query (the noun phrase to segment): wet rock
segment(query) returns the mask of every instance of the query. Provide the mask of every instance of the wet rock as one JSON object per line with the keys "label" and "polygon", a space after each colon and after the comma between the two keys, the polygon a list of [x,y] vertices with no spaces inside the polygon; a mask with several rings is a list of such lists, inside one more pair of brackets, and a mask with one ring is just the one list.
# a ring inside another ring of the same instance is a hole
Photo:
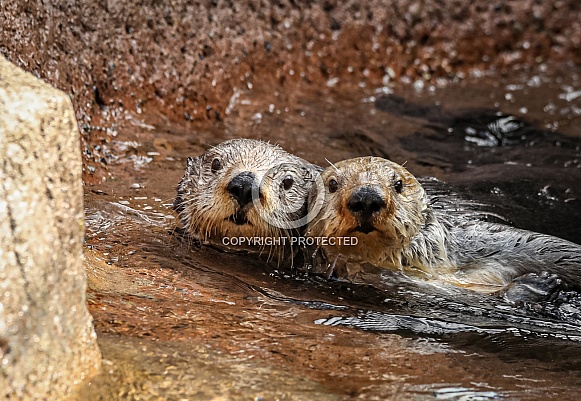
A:
{"label": "wet rock", "polygon": [[[517,0],[502,6],[483,0],[450,2],[406,0],[397,1],[377,0],[365,2],[317,0],[305,3],[288,0],[269,2],[240,1],[236,2],[217,1],[127,2],[97,2],[84,0],[51,4],[40,2],[4,2],[0,10],[0,52],[19,65],[72,96],[79,123],[84,127],[102,126],[112,128],[130,116],[157,114],[176,122],[214,120],[222,118],[236,89],[281,86],[289,87],[293,82],[304,81],[320,86],[328,82],[338,86],[362,83],[372,86],[403,77],[422,86],[424,80],[459,79],[471,71],[491,69],[509,71],[518,66],[535,65],[548,59],[568,60],[580,64],[580,9],[576,0],[549,1]],[[85,181],[98,183],[103,177],[100,160],[85,155]],[[83,146],[89,147],[109,138],[106,131],[88,129],[83,132]]]}
{"label": "wet rock", "polygon": [[0,57],[0,398],[5,400],[62,399],[77,384],[98,367],[100,358],[92,323],[85,304],[86,277],[82,265],[82,245],[84,232],[79,135],[71,103],[67,96]]}

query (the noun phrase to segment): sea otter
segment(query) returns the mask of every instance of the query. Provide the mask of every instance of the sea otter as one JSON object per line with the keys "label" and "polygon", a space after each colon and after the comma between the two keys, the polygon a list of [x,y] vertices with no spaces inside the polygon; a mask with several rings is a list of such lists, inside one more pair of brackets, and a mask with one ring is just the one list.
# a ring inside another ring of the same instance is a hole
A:
{"label": "sea otter", "polygon": [[[561,281],[571,287],[578,288],[581,280],[581,246],[556,237],[515,228],[507,225],[487,222],[433,207],[424,189],[417,179],[402,166],[386,159],[375,157],[362,157],[339,162],[325,169],[321,176],[323,187],[313,185],[309,198],[309,208],[319,211],[306,230],[307,237],[357,237],[348,245],[323,245],[318,250],[324,264],[323,269],[339,269],[341,274],[350,276],[366,265],[400,271],[407,275],[451,284],[486,293],[519,293],[525,287],[541,296],[544,291],[553,289]],[[314,199],[321,199],[320,191],[324,192],[323,200],[318,203]]]}
{"label": "sea otter", "polygon": [[187,158],[186,171],[177,188],[177,195],[173,205],[180,218],[186,233],[192,238],[225,248],[265,250],[281,259],[291,244],[290,237],[306,224],[304,220],[307,213],[307,199],[310,188],[322,169],[298,157],[288,153],[278,146],[262,141],[246,139],[234,139],[222,143],[210,149],[200,156]]}

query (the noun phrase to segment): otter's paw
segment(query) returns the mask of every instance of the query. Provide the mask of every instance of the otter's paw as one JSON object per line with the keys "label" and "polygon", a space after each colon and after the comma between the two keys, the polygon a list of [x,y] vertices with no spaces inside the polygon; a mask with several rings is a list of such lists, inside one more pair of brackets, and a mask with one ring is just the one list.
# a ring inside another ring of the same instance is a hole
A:
{"label": "otter's paw", "polygon": [[540,274],[530,273],[517,277],[507,286],[502,290],[500,294],[505,301],[513,304],[536,303],[550,300],[553,295],[560,289],[561,279],[555,274],[549,275],[546,271]]}

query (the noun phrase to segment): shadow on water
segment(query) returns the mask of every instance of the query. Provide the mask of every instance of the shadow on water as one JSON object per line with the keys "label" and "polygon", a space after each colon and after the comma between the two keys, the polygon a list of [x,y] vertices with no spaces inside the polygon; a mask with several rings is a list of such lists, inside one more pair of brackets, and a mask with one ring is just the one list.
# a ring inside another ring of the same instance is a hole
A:
{"label": "shadow on water", "polygon": [[[580,242],[579,167],[579,114],[549,114],[524,93],[520,104],[490,102],[489,83],[477,81],[466,87],[453,87],[409,94],[409,88],[358,91],[356,95],[302,87],[275,94],[268,90],[239,93],[222,125],[209,129],[169,126],[152,116],[150,121],[132,121],[120,129],[118,147],[110,150],[111,180],[86,190],[86,264],[89,280],[88,300],[105,360],[105,370],[82,391],[78,399],[277,399],[300,400],[352,399],[543,400],[553,397],[576,401],[581,395],[581,325],[574,311],[569,315],[551,310],[511,306],[494,297],[485,297],[463,290],[437,287],[386,272],[362,275],[356,283],[302,276],[250,255],[222,252],[177,235],[178,223],[170,207],[187,158],[231,137],[259,138],[279,143],[287,150],[321,165],[346,158],[374,154],[402,163],[416,176],[432,176],[453,184],[449,189],[485,211],[487,217],[507,220],[516,225]],[[562,88],[547,77],[543,100],[561,108]],[[530,81],[530,77],[517,76],[492,91],[501,100],[508,86]],[[538,126],[560,122],[566,132],[558,133]],[[471,89],[475,95],[461,108],[455,90],[467,97]],[[527,116],[507,119],[526,106]],[[521,95],[511,88],[512,100]]]}
{"label": "shadow on water", "polygon": [[[411,103],[398,96],[386,95],[378,98],[375,104],[379,110],[404,118],[416,119],[422,127],[411,135],[401,138],[404,148],[417,155],[420,164],[439,166],[450,176],[449,181],[456,183],[459,189],[471,198],[493,205],[497,214],[504,216],[515,226],[559,236],[577,243],[581,242],[581,199],[579,195],[579,165],[581,158],[581,139],[540,128],[526,119],[491,109],[473,109],[448,111],[436,105],[427,106]],[[545,210],[541,215],[547,217],[539,219],[539,210]]]}

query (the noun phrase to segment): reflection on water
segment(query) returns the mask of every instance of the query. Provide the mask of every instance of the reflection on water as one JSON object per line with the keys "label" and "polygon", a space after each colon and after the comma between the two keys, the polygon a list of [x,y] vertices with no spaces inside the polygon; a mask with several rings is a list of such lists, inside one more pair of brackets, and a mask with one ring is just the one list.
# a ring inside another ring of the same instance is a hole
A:
{"label": "reflection on water", "polygon": [[99,345],[102,351],[109,359],[104,360],[103,374],[82,390],[78,398],[88,400],[118,400],[122,399],[145,400],[223,400],[244,399],[259,400],[282,399],[300,399],[337,400],[325,387],[301,377],[297,377],[261,364],[251,358],[225,354],[202,344],[192,344],[184,342],[153,342],[130,337],[104,335],[99,338]]}
{"label": "reflection on water", "polygon": [[[257,88],[252,92],[237,92],[222,124],[209,129],[192,126],[166,126],[154,118],[119,128],[119,146],[110,153],[113,177],[102,185],[86,188],[86,263],[89,279],[89,304],[106,362],[103,373],[84,388],[78,399],[120,400],[195,399],[276,399],[287,400],[368,399],[421,400],[557,399],[576,400],[581,396],[581,328],[572,310],[571,319],[558,319],[559,314],[510,306],[495,298],[409,281],[395,273],[369,274],[352,283],[300,276],[246,254],[221,252],[185,239],[175,231],[177,223],[171,205],[187,159],[230,137],[259,138],[279,143],[287,150],[320,165],[356,156],[379,155],[403,164],[417,176],[431,175],[454,184],[454,191],[487,208],[488,215],[503,217],[519,226],[561,236],[580,243],[579,184],[580,104],[578,76],[568,74],[570,82],[557,82],[558,74],[531,75],[519,75],[498,83],[485,77],[473,83],[415,91],[408,87],[334,94],[330,89],[294,88],[279,92]],[[474,126],[473,131],[450,127],[459,110],[498,110],[542,131],[540,136],[514,137],[516,126],[497,126],[495,133],[507,132],[513,143],[501,143]],[[375,107],[392,92],[398,107]],[[473,138],[500,146],[484,146]]]}

